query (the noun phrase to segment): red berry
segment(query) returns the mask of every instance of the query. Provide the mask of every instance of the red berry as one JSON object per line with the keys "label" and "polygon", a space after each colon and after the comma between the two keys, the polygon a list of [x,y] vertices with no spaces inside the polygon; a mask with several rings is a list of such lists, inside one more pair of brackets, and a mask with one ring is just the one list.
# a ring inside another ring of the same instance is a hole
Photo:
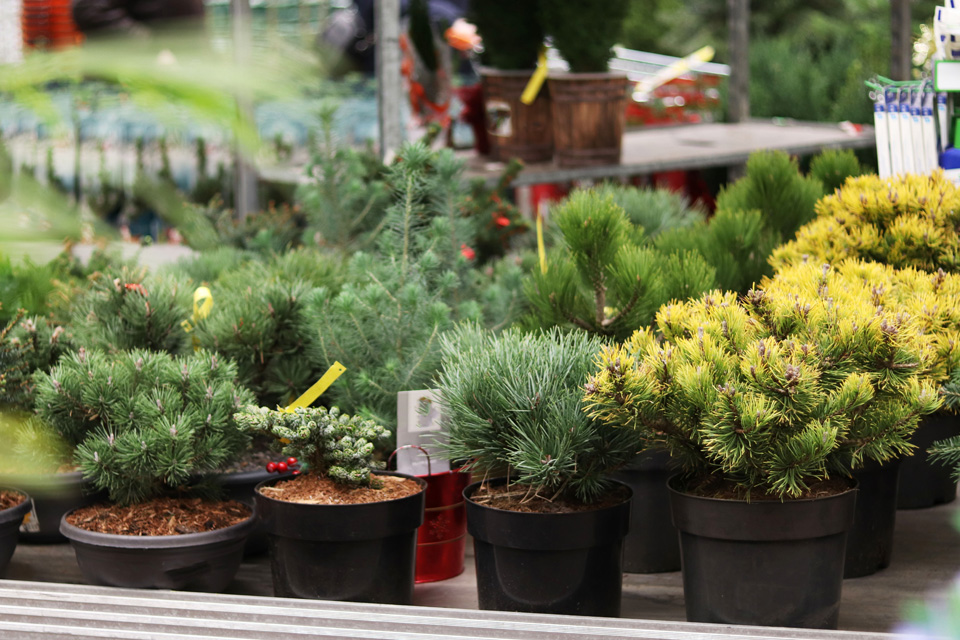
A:
{"label": "red berry", "polygon": [[292,471],[292,475],[300,475],[301,473],[301,471],[297,469]]}
{"label": "red berry", "polygon": [[276,472],[277,468],[277,464],[273,462],[270,462],[266,464],[266,471],[270,473]]}
{"label": "red berry", "polygon": [[293,457],[289,457],[286,462],[288,466],[293,466],[297,464],[298,464],[298,462],[297,458]]}
{"label": "red berry", "polygon": [[276,464],[276,468],[279,474],[280,473],[284,473],[288,471],[288,467],[287,463],[283,462],[280,462]]}

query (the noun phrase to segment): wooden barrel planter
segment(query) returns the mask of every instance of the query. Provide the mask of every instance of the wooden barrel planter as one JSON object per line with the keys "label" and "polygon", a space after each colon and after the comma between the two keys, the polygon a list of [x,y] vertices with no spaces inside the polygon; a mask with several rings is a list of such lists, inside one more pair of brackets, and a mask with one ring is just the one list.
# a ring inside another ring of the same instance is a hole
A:
{"label": "wooden barrel planter", "polygon": [[526,105],[519,100],[532,74],[532,70],[514,71],[503,71],[484,67],[481,75],[491,159],[506,162],[515,157],[528,163],[549,161],[553,155],[553,127],[551,121],[551,107],[550,92],[545,83],[532,105]]}
{"label": "wooden barrel planter", "polygon": [[552,106],[554,149],[554,162],[561,167],[578,167],[620,164],[622,138],[624,129],[628,79],[625,75],[610,73],[571,73],[548,77]]}

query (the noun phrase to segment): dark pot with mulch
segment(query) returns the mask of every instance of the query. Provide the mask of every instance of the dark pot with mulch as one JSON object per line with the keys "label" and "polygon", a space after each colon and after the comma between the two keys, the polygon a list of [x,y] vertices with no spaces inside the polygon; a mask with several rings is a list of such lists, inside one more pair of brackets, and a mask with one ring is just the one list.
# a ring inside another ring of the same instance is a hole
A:
{"label": "dark pot with mulch", "polygon": [[89,583],[116,587],[191,590],[215,592],[224,590],[233,579],[241,563],[246,539],[256,522],[253,509],[238,502],[205,503],[197,499],[181,500],[166,498],[130,506],[96,505],[76,510],[63,516],[60,529],[73,545],[81,572]]}
{"label": "dark pot with mulch", "polygon": [[30,512],[32,504],[30,497],[24,492],[17,489],[2,489],[0,493],[0,576],[4,575],[19,539],[21,525],[24,519]]}
{"label": "dark pot with mulch", "polygon": [[942,411],[923,418],[910,440],[917,448],[916,452],[911,456],[904,458],[901,466],[897,505],[898,509],[909,509],[928,508],[936,505],[949,503],[956,499],[957,489],[957,480],[953,476],[953,468],[949,465],[930,461],[927,452],[934,442],[960,435],[960,416]]}
{"label": "dark pot with mulch", "polygon": [[670,465],[671,457],[666,450],[651,450],[643,453],[628,467],[615,472],[610,476],[629,486],[633,493],[630,510],[630,528],[624,541],[623,571],[630,573],[653,573],[679,571],[681,567],[678,533],[671,519],[669,492],[667,488],[667,481],[676,472]]}
{"label": "dark pot with mulch", "polygon": [[901,468],[901,459],[895,459],[882,464],[869,460],[864,467],[852,472],[852,476],[858,483],[858,493],[853,526],[847,536],[847,543],[844,578],[855,578],[871,575],[890,565],[897,507],[898,479]]}
{"label": "dark pot with mulch", "polygon": [[[218,474],[214,480],[223,488],[225,498],[246,504],[251,507],[255,507],[255,490],[258,485],[276,476],[276,474],[268,472],[262,468],[256,469]],[[245,547],[245,556],[259,555],[267,552],[268,544],[266,531],[261,520],[257,520],[247,539]]]}
{"label": "dark pot with mulch", "polygon": [[807,499],[732,499],[705,497],[686,492],[687,486],[678,475],[668,482],[674,522],[680,532],[685,602],[688,620],[693,622],[835,629],[838,621],[847,533],[853,522],[857,493],[854,482],[829,488],[840,493]]}
{"label": "dark pot with mulch", "polygon": [[545,513],[513,511],[479,503],[480,493],[495,493],[507,484],[505,478],[473,483],[465,489],[468,530],[474,540],[479,605],[480,609],[574,615],[619,617],[622,586],[622,544],[630,523],[630,488],[618,481],[605,500],[578,511]]}
{"label": "dark pot with mulch", "polygon": [[[414,584],[417,529],[423,522],[426,482],[413,476],[390,472],[374,472],[384,488],[345,487],[311,474],[305,474],[289,480],[276,479],[259,484],[255,494],[257,509],[268,535],[275,596],[395,604],[411,604]],[[295,502],[290,499],[302,499],[310,502]]]}
{"label": "dark pot with mulch", "polygon": [[0,485],[20,487],[30,495],[33,503],[32,510],[21,528],[20,540],[29,543],[60,543],[68,541],[60,532],[60,523],[64,513],[105,500],[105,493],[95,491],[90,482],[84,479],[80,471],[39,475],[31,474],[0,474]]}

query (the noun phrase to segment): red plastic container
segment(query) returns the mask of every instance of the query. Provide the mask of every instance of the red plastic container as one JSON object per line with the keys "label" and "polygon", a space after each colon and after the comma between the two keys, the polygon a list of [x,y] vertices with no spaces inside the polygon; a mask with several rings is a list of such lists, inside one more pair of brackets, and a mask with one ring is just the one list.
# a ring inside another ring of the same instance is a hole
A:
{"label": "red plastic container", "polygon": [[415,583],[423,583],[444,580],[460,575],[464,569],[464,556],[467,531],[463,491],[470,482],[471,475],[456,470],[435,474],[417,476],[427,482],[425,515],[424,524],[418,529]]}
{"label": "red plastic container", "polygon": [[73,46],[82,42],[83,36],[77,29],[73,20],[70,0],[23,0],[21,19],[22,35],[24,47],[46,49]]}

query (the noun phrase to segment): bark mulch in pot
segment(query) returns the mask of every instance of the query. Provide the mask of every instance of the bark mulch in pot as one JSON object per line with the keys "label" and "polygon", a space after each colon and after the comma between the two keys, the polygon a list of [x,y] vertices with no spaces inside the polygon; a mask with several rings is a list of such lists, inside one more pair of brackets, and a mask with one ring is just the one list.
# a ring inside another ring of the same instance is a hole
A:
{"label": "bark mulch in pot", "polygon": [[420,484],[410,479],[386,475],[377,475],[373,480],[373,487],[339,485],[328,478],[309,474],[304,474],[294,478],[279,482],[273,486],[263,487],[260,491],[264,496],[277,500],[294,503],[331,505],[338,504],[364,504],[398,499],[419,493],[423,490]]}
{"label": "bark mulch in pot", "polygon": [[100,533],[139,536],[157,536],[191,534],[220,529],[235,525],[249,518],[252,511],[247,505],[234,501],[204,501],[198,498],[159,498],[143,503],[125,506],[106,504],[93,505],[76,510],[67,517],[67,523],[86,530]]}

